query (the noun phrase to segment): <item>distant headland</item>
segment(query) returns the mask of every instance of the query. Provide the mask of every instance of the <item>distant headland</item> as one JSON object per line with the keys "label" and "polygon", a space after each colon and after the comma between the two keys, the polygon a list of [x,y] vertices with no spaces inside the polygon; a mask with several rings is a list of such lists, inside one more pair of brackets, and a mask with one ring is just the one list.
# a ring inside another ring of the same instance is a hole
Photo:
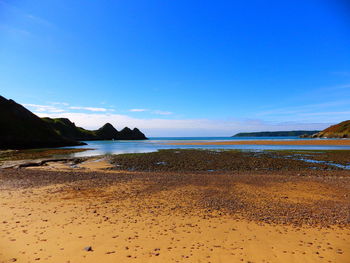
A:
{"label": "distant headland", "polygon": [[256,132],[238,133],[231,137],[278,137],[297,136],[301,138],[350,138],[350,120],[347,120],[340,123],[331,126],[321,131],[316,131],[318,130],[312,131],[301,130],[293,131],[272,131]]}
{"label": "distant headland", "polygon": [[308,135],[312,135],[321,131],[317,130],[311,131],[303,130],[298,130],[294,131],[273,131],[253,132],[248,132],[238,133],[231,137],[278,137],[297,136]]}
{"label": "distant headland", "polygon": [[304,135],[300,137],[307,138],[350,138],[350,120],[347,120],[331,126],[322,131],[319,132],[311,135]]}
{"label": "distant headland", "polygon": [[131,129],[127,127],[118,132],[110,123],[107,123],[99,129],[91,131],[77,126],[68,119],[64,118],[50,119],[52,118],[40,118],[21,105],[10,99],[0,96],[0,149],[21,149],[58,147],[84,145],[84,143],[79,141],[90,140],[144,140],[148,138],[137,128]]}

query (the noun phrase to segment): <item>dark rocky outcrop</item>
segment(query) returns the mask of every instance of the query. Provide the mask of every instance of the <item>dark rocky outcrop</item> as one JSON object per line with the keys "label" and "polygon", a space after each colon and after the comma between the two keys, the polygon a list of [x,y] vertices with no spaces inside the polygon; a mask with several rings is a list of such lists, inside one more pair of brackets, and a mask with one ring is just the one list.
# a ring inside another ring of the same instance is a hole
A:
{"label": "dark rocky outcrop", "polygon": [[58,134],[70,139],[75,140],[87,141],[94,140],[144,140],[148,138],[138,129],[136,127],[132,130],[126,127],[120,131],[116,130],[110,123],[107,123],[97,130],[93,130],[93,131],[78,127],[72,122],[68,119],[62,118],[54,118],[56,119],[48,118],[43,118],[43,120],[49,124]]}
{"label": "dark rocky outcrop", "polygon": [[118,136],[119,136],[120,139],[127,140],[133,140],[144,139],[148,139],[145,136],[139,129],[135,128],[132,131],[130,128],[126,127],[120,131]]}
{"label": "dark rocky outcrop", "polygon": [[60,135],[73,140],[83,141],[86,140],[97,139],[96,133],[95,135],[93,131],[90,131],[77,126],[67,118],[50,118],[46,117],[41,119],[46,122],[46,123]]}
{"label": "dark rocky outcrop", "polygon": [[142,140],[147,139],[145,135],[136,128],[132,130],[126,127],[119,132],[109,123],[107,123],[99,129],[93,131],[78,127],[67,118],[40,118],[21,105],[12,100],[8,100],[0,95],[0,149],[17,149],[40,148],[71,146],[82,145],[86,144],[78,141],[99,140]]}
{"label": "dark rocky outcrop", "polygon": [[109,123],[107,123],[104,125],[99,129],[95,131],[96,136],[102,140],[117,140],[118,138],[118,131]]}
{"label": "dark rocky outcrop", "polygon": [[320,132],[314,134],[310,136],[301,136],[304,138],[350,138],[350,120],[345,120],[347,121],[344,121],[335,125],[333,125]]}
{"label": "dark rocky outcrop", "polygon": [[85,144],[60,135],[53,130],[50,125],[31,112],[21,105],[12,100],[8,100],[0,95],[0,149],[15,149],[38,148],[70,146],[80,145]]}

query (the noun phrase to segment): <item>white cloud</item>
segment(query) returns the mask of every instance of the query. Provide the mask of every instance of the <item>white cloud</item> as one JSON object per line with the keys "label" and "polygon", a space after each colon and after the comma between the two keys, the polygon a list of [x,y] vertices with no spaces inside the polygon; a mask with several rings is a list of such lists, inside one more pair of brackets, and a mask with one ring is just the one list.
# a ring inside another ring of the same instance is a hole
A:
{"label": "white cloud", "polygon": [[88,107],[82,107],[72,106],[70,107],[69,108],[69,109],[80,110],[84,110],[96,112],[105,112],[109,109],[104,108]]}
{"label": "white cloud", "polygon": [[31,104],[22,104],[26,107],[28,107],[32,109],[34,111],[39,112],[43,113],[41,112],[57,113],[64,112],[64,110],[56,107],[54,106],[45,105]]}
{"label": "white cloud", "polygon": [[54,113],[65,112],[72,110],[78,110],[94,112],[102,112],[100,113],[107,112],[114,112],[115,110],[111,108],[91,107],[70,106],[69,107],[69,103],[63,102],[48,102],[49,105],[29,104],[21,104],[29,108],[31,111],[40,112]]}
{"label": "white cloud", "polygon": [[133,112],[144,112],[149,110],[147,109],[131,109],[128,111]]}
{"label": "white cloud", "polygon": [[128,111],[133,112],[149,112],[153,114],[160,115],[169,115],[173,114],[173,113],[169,111],[155,110],[145,109],[141,109],[135,108],[137,109],[131,109]]}
{"label": "white cloud", "polygon": [[65,102],[50,102],[50,104],[55,105],[57,105],[68,106],[69,104]]}

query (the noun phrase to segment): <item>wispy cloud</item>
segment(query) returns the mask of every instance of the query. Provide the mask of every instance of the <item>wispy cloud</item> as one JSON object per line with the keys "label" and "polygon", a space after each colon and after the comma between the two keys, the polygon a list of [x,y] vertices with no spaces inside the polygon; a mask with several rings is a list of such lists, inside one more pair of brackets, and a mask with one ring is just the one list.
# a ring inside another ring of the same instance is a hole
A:
{"label": "wispy cloud", "polygon": [[128,111],[133,112],[144,112],[149,110],[147,109],[131,109]]}
{"label": "wispy cloud", "polygon": [[324,92],[324,93],[332,91],[332,92],[336,91],[340,91],[345,89],[349,89],[350,87],[350,83],[344,83],[346,84],[341,84],[332,86],[319,89],[319,92]]}
{"label": "wispy cloud", "polygon": [[11,26],[3,24],[0,24],[0,31],[2,31],[8,34],[10,34],[15,36],[26,37],[31,36],[31,32],[27,31],[27,30]]}
{"label": "wispy cloud", "polygon": [[173,113],[169,111],[155,110],[145,109],[137,108],[135,109],[131,109],[128,111],[133,112],[148,112],[152,114],[161,115],[169,115],[173,114]]}
{"label": "wispy cloud", "polygon": [[305,115],[307,114],[311,116],[313,114],[318,115],[322,115],[322,112],[342,112],[344,111],[333,111],[327,110],[325,111],[325,109],[335,109],[349,106],[350,104],[350,100],[348,99],[342,99],[344,100],[339,100],[326,102],[322,103],[312,104],[301,105],[292,107],[278,108],[260,112],[255,115],[260,116],[270,116],[268,115],[274,116],[278,115],[281,116],[285,115],[286,116],[290,115],[294,115],[294,117],[298,115]]}
{"label": "wispy cloud", "polygon": [[33,111],[43,113],[43,112],[56,113],[64,112],[65,110],[62,109],[54,106],[47,105],[29,104],[23,104],[24,106],[29,108]]}
{"label": "wispy cloud", "polygon": [[69,109],[78,110],[83,110],[97,112],[105,112],[109,110],[105,108],[87,107],[84,107],[73,106],[69,107]]}
{"label": "wispy cloud", "polygon": [[7,33],[7,34],[11,34],[15,36],[23,37],[34,36],[33,32],[29,31],[27,25],[29,23],[35,24],[42,27],[50,27],[50,28],[54,27],[54,24],[43,18],[33,14],[29,14],[25,12],[20,8],[13,4],[15,2],[13,1],[6,1],[0,0],[0,9],[4,9],[5,13],[9,13],[13,16],[19,17],[25,19],[26,23],[19,26],[16,24],[9,22],[11,24],[1,24],[0,26],[0,30]]}
{"label": "wispy cloud", "polygon": [[25,17],[29,20],[37,24],[48,27],[52,27],[53,25],[52,23],[47,20],[32,14],[26,14]]}
{"label": "wispy cloud", "polygon": [[331,73],[337,75],[342,76],[350,76],[350,71],[334,71],[336,72],[333,72]]}
{"label": "wispy cloud", "polygon": [[336,88],[341,89],[345,89],[350,88],[350,84],[343,84],[345,85],[340,85]]}
{"label": "wispy cloud", "polygon": [[69,104],[70,103],[62,102],[49,102],[49,104],[56,105],[68,106]]}
{"label": "wispy cloud", "polygon": [[43,113],[45,112],[49,113],[68,112],[74,110],[84,111],[97,112],[105,113],[106,112],[113,112],[114,110],[115,109],[110,109],[98,107],[91,107],[73,106],[69,106],[69,103],[63,102],[48,102],[49,105],[33,104],[22,104],[26,107],[30,108],[30,110]]}
{"label": "wispy cloud", "polygon": [[308,113],[304,113],[300,115],[309,116],[336,116],[338,117],[340,115],[345,115],[350,116],[350,111],[335,111],[331,112],[322,112]]}

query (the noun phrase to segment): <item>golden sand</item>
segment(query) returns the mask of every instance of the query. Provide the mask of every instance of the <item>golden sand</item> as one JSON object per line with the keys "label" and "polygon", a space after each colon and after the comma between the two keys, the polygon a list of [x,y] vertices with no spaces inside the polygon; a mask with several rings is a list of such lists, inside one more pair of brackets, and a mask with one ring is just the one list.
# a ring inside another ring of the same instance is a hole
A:
{"label": "golden sand", "polygon": [[[348,263],[350,258],[350,229],[337,227],[323,228],[308,226],[274,225],[249,221],[243,218],[239,219],[213,212],[211,217],[196,208],[191,208],[184,193],[195,192],[194,186],[187,185],[158,192],[149,190],[148,197],[138,198],[138,190],[153,188],[148,183],[138,179],[111,185],[99,186],[87,189],[79,188],[79,182],[22,189],[4,189],[0,191],[0,262],[56,262],[71,263],[80,262],[92,263],[99,262],[199,262],[212,263],[221,262],[225,263],[238,262],[321,262]],[[311,202],[332,200],[341,198],[332,188],[317,182],[310,182],[306,184],[302,182],[269,184],[264,187],[245,184],[237,184],[237,190],[253,194],[259,193],[289,202]],[[102,159],[101,163],[92,161],[94,171],[108,166]],[[178,196],[182,197],[175,204],[170,197]],[[178,206],[188,208],[181,212],[173,208]],[[83,250],[87,246],[92,246],[92,251]],[[85,170],[92,164],[86,163]]]}

